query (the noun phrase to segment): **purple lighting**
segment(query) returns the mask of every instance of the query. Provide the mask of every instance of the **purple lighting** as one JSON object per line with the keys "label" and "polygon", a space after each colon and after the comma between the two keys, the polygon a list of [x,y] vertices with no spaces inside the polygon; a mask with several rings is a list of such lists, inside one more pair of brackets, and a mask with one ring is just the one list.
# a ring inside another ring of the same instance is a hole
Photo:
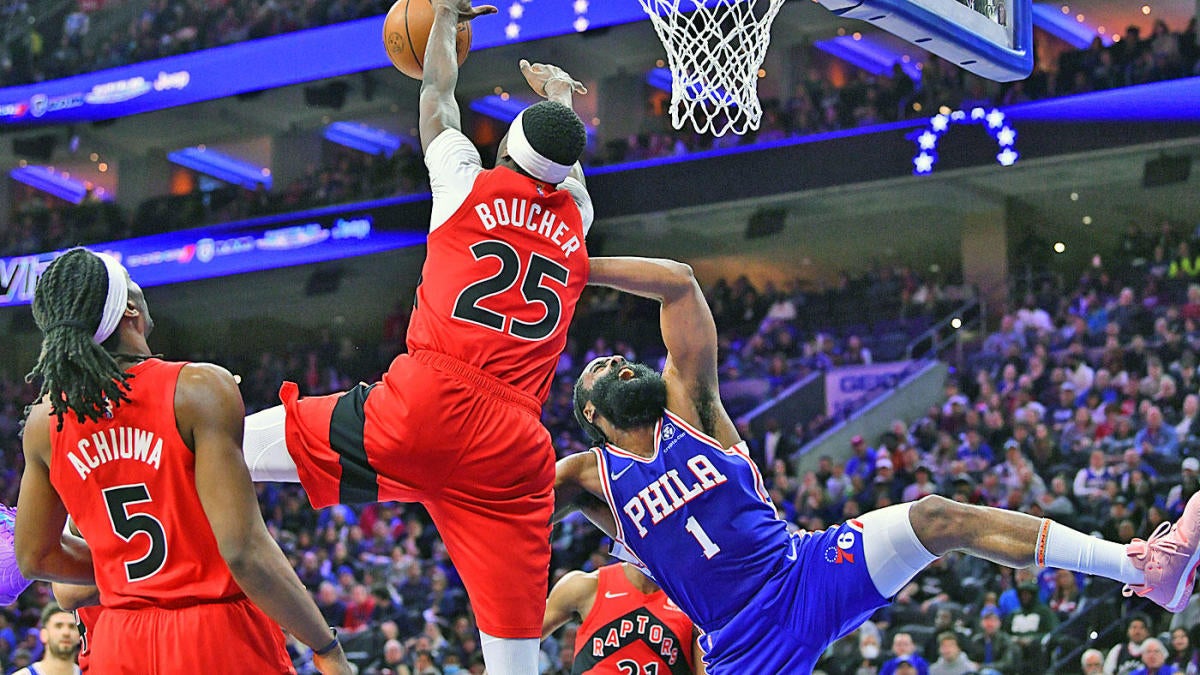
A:
{"label": "purple lighting", "polygon": [[890,76],[895,63],[899,62],[905,73],[917,83],[921,78],[921,71],[917,66],[917,60],[904,61],[905,54],[896,51],[889,46],[871,36],[859,34],[859,38],[855,39],[853,35],[848,35],[817,41],[813,45],[827,53],[875,75]]}

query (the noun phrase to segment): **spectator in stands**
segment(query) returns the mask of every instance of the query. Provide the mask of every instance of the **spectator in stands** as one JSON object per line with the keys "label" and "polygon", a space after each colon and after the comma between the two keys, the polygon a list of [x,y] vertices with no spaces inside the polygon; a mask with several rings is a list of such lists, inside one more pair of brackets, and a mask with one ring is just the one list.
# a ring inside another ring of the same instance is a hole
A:
{"label": "spectator in stands", "polygon": [[1013,642],[1021,652],[1020,661],[1031,666],[1036,670],[1045,666],[1045,655],[1041,647],[1041,639],[1060,623],[1054,613],[1041,599],[1036,581],[1024,581],[1016,588],[1019,605],[1004,621],[1004,630],[1013,637]]}
{"label": "spectator in stands", "polygon": [[1048,602],[1048,605],[1058,618],[1060,622],[1068,619],[1077,609],[1081,600],[1081,594],[1078,580],[1075,574],[1068,570],[1059,569],[1054,572],[1054,587]]}
{"label": "spectator in stands", "polygon": [[1195,675],[1200,672],[1200,651],[1193,647],[1188,630],[1182,627],[1172,629],[1170,636],[1170,654],[1167,662],[1174,667],[1175,672],[1181,675]]}
{"label": "spectator in stands", "polygon": [[908,485],[904,487],[901,497],[901,501],[907,502],[914,501],[931,494],[938,494],[937,484],[933,482],[931,470],[926,465],[920,465],[915,468],[913,481]]}
{"label": "spectator in stands", "polygon": [[918,654],[916,646],[911,635],[906,632],[896,632],[893,636],[891,650],[892,657],[883,663],[879,671],[879,675],[896,675],[901,664],[910,664],[919,675],[928,675],[929,665],[927,661]]}
{"label": "spectator in stands", "polygon": [[1175,675],[1177,671],[1172,664],[1167,663],[1168,652],[1162,642],[1156,638],[1151,637],[1142,642],[1141,661],[1143,665],[1133,670],[1129,675]]}
{"label": "spectator in stands", "polygon": [[981,612],[979,621],[980,631],[972,638],[967,650],[969,658],[979,665],[979,675],[1014,675],[1018,672],[1020,649],[1014,645],[1010,636],[1001,629],[1002,623],[998,608],[992,605],[986,605]]}
{"label": "spectator in stands", "polygon": [[1183,503],[1200,488],[1200,460],[1195,457],[1186,457],[1181,464],[1181,472],[1180,483],[1171,487],[1165,501],[1165,506],[1169,514],[1182,513]]}
{"label": "spectator in stands", "polygon": [[1184,440],[1193,435],[1197,435],[1200,430],[1200,423],[1198,423],[1197,418],[1200,413],[1200,396],[1195,393],[1187,393],[1184,397],[1180,409],[1180,417],[1179,421],[1175,426],[1175,431],[1178,439]]}
{"label": "spectator in stands", "polygon": [[994,454],[991,448],[984,439],[978,428],[973,427],[967,429],[963,442],[957,450],[957,459],[963,462],[966,471],[977,475],[987,470],[994,460]]}
{"label": "spectator in stands", "polygon": [[1081,664],[1081,675],[1104,675],[1104,655],[1099,649],[1089,648],[1081,656],[1080,662]]}
{"label": "spectator in stands", "polygon": [[1103,450],[1095,449],[1088,454],[1088,465],[1079,470],[1074,477],[1073,494],[1080,504],[1081,508],[1095,510],[1102,507],[1107,500],[1105,489],[1107,483],[1116,480],[1117,476],[1108,468],[1107,454]]}
{"label": "spectator in stands", "polygon": [[948,631],[940,633],[937,637],[939,657],[929,668],[930,675],[965,675],[978,671],[978,664],[972,662],[962,650],[959,636],[953,632]]}
{"label": "spectator in stands", "polygon": [[850,442],[853,455],[845,463],[845,474],[851,478],[857,477],[868,483],[873,477],[877,456],[876,450],[868,446],[862,435],[854,435]]}
{"label": "spectator in stands", "polygon": [[1128,675],[1134,670],[1142,666],[1141,657],[1144,644],[1151,636],[1149,619],[1144,614],[1133,614],[1126,621],[1126,633],[1127,641],[1116,645],[1110,650],[1105,660],[1104,672],[1109,675]]}
{"label": "spectator in stands", "polygon": [[1137,433],[1134,438],[1134,447],[1141,455],[1174,460],[1179,460],[1178,438],[1174,428],[1165,423],[1161,409],[1157,406],[1151,405],[1146,413],[1144,426]]}

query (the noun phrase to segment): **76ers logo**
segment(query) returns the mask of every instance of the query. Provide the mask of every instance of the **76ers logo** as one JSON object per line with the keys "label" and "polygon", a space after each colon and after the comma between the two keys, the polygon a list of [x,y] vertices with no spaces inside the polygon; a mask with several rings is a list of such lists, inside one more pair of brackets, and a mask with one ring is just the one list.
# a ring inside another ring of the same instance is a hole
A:
{"label": "76ers logo", "polygon": [[855,542],[855,533],[850,530],[845,530],[839,534],[837,538],[836,547],[830,547],[826,549],[824,557],[827,562],[833,564],[854,563],[854,554],[849,552]]}

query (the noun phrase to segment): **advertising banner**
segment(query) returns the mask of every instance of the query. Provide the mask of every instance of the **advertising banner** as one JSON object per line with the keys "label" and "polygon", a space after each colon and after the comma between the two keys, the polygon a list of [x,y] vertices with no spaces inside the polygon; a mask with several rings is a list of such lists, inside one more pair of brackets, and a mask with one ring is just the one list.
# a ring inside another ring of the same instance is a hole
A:
{"label": "advertising banner", "polygon": [[[380,223],[396,223],[401,203],[362,204],[149,236],[93,245],[87,248],[115,255],[141,286],[148,287],[365,255],[425,244],[424,219],[408,218],[404,220],[423,224],[420,230],[382,229]],[[26,304],[31,301],[38,276],[63,250],[25,256],[0,258],[0,307]]]}
{"label": "advertising banner", "polygon": [[901,361],[835,368],[826,373],[826,412],[831,418],[847,408],[854,407],[866,397],[879,390],[894,388],[905,375],[913,361]]}

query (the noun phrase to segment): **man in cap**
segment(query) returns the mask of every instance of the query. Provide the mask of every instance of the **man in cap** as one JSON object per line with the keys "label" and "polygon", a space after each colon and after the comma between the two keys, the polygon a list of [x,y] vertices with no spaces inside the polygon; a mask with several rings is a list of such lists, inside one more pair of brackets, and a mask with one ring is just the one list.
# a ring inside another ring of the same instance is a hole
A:
{"label": "man in cap", "polygon": [[1017,672],[1019,649],[1014,645],[1011,637],[1001,629],[1002,621],[998,608],[993,605],[986,605],[982,610],[980,616],[980,631],[972,638],[967,650],[970,659],[980,665],[980,675],[1010,675]]}

